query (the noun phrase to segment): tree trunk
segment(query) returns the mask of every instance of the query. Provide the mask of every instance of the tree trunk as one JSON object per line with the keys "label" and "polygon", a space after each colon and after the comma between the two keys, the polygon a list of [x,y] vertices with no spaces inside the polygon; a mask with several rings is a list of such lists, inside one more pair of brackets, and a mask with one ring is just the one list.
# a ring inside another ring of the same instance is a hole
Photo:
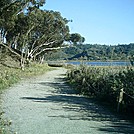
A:
{"label": "tree trunk", "polygon": [[43,64],[44,58],[44,54],[41,58],[40,56],[40,64]]}
{"label": "tree trunk", "polygon": [[20,64],[21,70],[24,70],[25,64],[25,60],[23,56],[24,54],[22,52],[21,57],[21,59]]}

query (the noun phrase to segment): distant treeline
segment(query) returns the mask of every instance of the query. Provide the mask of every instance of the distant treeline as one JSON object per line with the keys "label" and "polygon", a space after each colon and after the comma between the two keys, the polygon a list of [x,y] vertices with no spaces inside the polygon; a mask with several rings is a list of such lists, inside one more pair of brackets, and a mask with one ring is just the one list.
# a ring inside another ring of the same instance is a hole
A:
{"label": "distant treeline", "polygon": [[84,44],[78,45],[71,47],[60,50],[54,53],[50,53],[46,55],[46,59],[50,59],[52,60],[59,59],[64,60],[62,59],[77,60],[81,60],[79,59],[88,60],[129,60],[130,57],[133,57],[134,53],[134,43],[129,43],[131,44],[124,44],[112,45],[108,45],[90,44]]}

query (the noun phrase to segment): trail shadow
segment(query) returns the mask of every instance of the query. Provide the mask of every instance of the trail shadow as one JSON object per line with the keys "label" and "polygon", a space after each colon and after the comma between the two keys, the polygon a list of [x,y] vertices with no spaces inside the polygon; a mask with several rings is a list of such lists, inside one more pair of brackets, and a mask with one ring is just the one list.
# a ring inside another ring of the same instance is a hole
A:
{"label": "trail shadow", "polygon": [[105,127],[107,128],[99,128],[99,131],[103,131],[105,133],[112,133],[110,132],[114,133],[117,132],[115,133],[122,134],[133,134],[134,132],[134,126],[133,128],[132,124],[128,123],[123,123],[119,122],[117,123],[113,123],[113,125],[109,126],[111,125],[107,126]]}
{"label": "trail shadow", "polygon": [[[41,97],[23,97],[20,99],[25,99],[40,103],[44,103],[48,102],[55,103],[62,106],[65,112],[70,111],[77,113],[73,115],[64,115],[48,116],[50,117],[54,117],[67,118],[70,120],[76,120],[89,121],[89,124],[91,120],[92,121],[103,122],[105,125],[105,127],[98,128],[97,126],[93,126],[99,131],[101,131],[105,133],[114,133],[129,134],[133,134],[134,132],[134,125],[128,122],[122,121],[118,118],[112,114],[107,110],[100,106],[94,103],[93,99],[88,98],[75,94],[77,93],[76,90],[71,89],[66,83],[66,80],[63,78],[55,78],[55,82],[45,82],[37,83],[45,86],[43,87],[46,88],[46,85],[54,89],[52,90],[50,90],[50,94],[47,94],[47,96]],[[109,121],[110,123],[112,125],[109,125]]]}
{"label": "trail shadow", "polygon": [[53,88],[53,91],[49,91],[52,93],[65,94],[69,94],[67,95],[75,94],[73,95],[79,94],[79,91],[75,90],[68,86],[70,85],[67,85],[66,80],[65,78],[55,78],[55,82],[56,80],[55,84],[54,82],[44,82],[38,83],[45,86],[48,86]]}

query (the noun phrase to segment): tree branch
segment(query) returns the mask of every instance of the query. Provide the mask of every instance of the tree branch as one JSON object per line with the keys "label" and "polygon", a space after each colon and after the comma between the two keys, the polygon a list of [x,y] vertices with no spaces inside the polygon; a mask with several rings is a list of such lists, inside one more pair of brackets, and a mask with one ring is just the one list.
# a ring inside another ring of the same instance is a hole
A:
{"label": "tree branch", "polygon": [[35,57],[45,51],[49,51],[58,50],[60,49],[69,47],[70,46],[66,46],[62,47],[58,47],[52,48],[47,48],[43,49],[39,52],[35,54]]}
{"label": "tree branch", "polygon": [[43,46],[47,46],[56,42],[57,41],[53,41],[51,42],[42,44],[39,46],[35,47],[31,53],[32,56],[37,50]]}
{"label": "tree branch", "polygon": [[16,52],[11,48],[5,44],[1,42],[0,41],[0,45],[1,45],[8,49],[8,50],[16,55],[21,58],[21,55]]}

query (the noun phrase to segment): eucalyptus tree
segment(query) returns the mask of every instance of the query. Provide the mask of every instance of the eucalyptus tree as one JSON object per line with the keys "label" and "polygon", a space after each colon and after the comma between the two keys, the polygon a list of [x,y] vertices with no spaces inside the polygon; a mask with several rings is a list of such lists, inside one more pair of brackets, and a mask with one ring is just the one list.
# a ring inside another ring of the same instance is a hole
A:
{"label": "eucalyptus tree", "polygon": [[70,37],[70,41],[74,44],[78,44],[76,43],[82,44],[85,40],[84,36],[83,38],[79,33],[72,33]]}
{"label": "eucalyptus tree", "polygon": [[[39,16],[37,16],[37,17],[39,21],[38,25],[39,24],[35,29],[34,34],[32,34],[34,39],[30,49],[30,55],[35,57],[41,54],[44,54],[45,50],[46,51],[57,49],[61,47],[63,43],[66,39],[69,34],[69,27],[67,26],[68,20],[62,17],[60,13],[59,12],[49,11],[43,11],[39,10]],[[37,11],[36,14],[37,15]]]}
{"label": "eucalyptus tree", "polygon": [[25,10],[30,7],[35,7],[39,8],[39,6],[42,6],[45,2],[45,0],[20,0],[22,1],[18,0],[2,0],[0,3],[0,25],[1,41],[5,40],[3,39],[6,38],[6,33],[13,28],[15,24],[15,20],[17,19],[18,15],[19,14]]}
{"label": "eucalyptus tree", "polygon": [[[21,55],[12,49],[12,45],[16,46],[16,44],[20,44],[21,45],[18,47],[24,46],[25,42],[26,44],[26,38],[25,38],[30,32],[32,28],[30,27],[26,27],[26,25],[23,25],[25,23],[26,24],[22,19],[24,16],[25,20],[27,19],[24,14],[27,13],[27,9],[31,8],[30,7],[34,8],[39,8],[39,6],[42,6],[45,2],[45,0],[20,0],[5,0],[0,3],[0,29],[1,37],[0,44],[5,47],[12,52],[21,57]],[[23,23],[22,24],[21,28],[19,30],[14,28],[16,28],[16,27],[19,23]],[[7,41],[5,44],[4,40],[8,40]],[[20,41],[24,40],[23,41],[23,42]]]}
{"label": "eucalyptus tree", "polygon": [[8,31],[6,35],[6,38],[9,45],[10,43],[10,47],[21,52],[21,61],[23,61],[23,63],[22,65],[24,66],[25,59],[31,58],[35,58],[34,59],[38,56],[38,57],[42,56],[43,57],[45,52],[54,50],[59,49],[61,48],[63,43],[69,36],[69,29],[68,24],[67,26],[68,21],[65,17],[64,19],[59,12],[49,11],[44,10],[46,11],[41,10],[36,7],[28,7],[26,13],[22,12],[19,13],[16,20],[14,20],[14,26],[7,30]]}
{"label": "eucalyptus tree", "polygon": [[0,8],[0,18],[1,20],[0,29],[3,40],[6,39],[6,43],[3,42],[5,41],[1,41],[0,44],[15,54],[20,58],[21,63],[21,67],[24,68],[24,64],[26,60],[39,58],[41,57],[43,58],[45,53],[49,51],[56,50],[61,48],[64,47],[64,41],[72,41],[73,43],[84,42],[85,39],[79,34],[78,33],[72,34],[69,33],[69,28],[67,24],[68,24],[69,20],[66,19],[61,16],[60,12],[44,10],[44,11],[39,8],[41,6],[45,3],[45,0],[15,0],[9,1],[4,0],[5,4],[1,5]]}

